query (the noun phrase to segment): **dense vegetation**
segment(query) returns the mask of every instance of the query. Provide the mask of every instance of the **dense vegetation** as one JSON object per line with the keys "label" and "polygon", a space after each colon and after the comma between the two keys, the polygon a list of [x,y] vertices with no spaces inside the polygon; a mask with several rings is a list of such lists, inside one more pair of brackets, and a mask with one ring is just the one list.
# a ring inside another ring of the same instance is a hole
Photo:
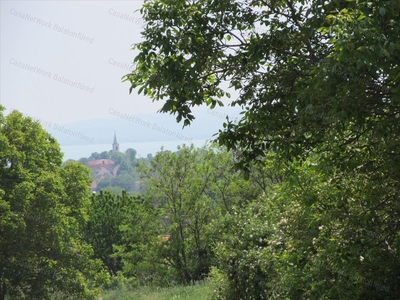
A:
{"label": "dense vegetation", "polygon": [[57,142],[36,123],[15,111],[7,116],[0,115],[0,300],[7,294],[14,299],[44,299],[70,297],[89,300],[102,289],[108,295],[115,289],[161,288],[207,281],[215,299],[397,299],[400,294],[400,66],[400,2],[396,1],[224,1],[145,1],[141,11],[146,24],[142,33],[144,41],[134,46],[138,51],[133,72],[124,78],[155,100],[166,100],[162,111],[177,114],[177,120],[187,125],[194,121],[192,106],[205,104],[214,108],[227,93],[220,84],[227,81],[239,96],[231,103],[243,107],[243,117],[238,123],[228,120],[216,139],[218,145],[202,148],[183,146],[174,153],[162,150],[154,157],[138,162],[133,149],[124,154],[102,153],[97,157],[116,155],[128,175],[134,169],[138,177],[127,179],[128,184],[140,177],[143,191],[133,194],[115,189],[91,194],[89,190],[91,179],[87,168],[78,163],[61,164],[61,154]]}
{"label": "dense vegetation", "polygon": [[268,182],[261,196],[240,208],[234,208],[209,225],[220,232],[213,245],[215,263],[211,270],[213,280],[218,283],[218,297],[229,299],[395,299],[400,293],[399,251],[400,127],[400,1],[279,1],[155,1],[144,2],[141,12],[146,24],[142,32],[143,41],[133,46],[137,52],[134,70],[123,79],[131,83],[131,93],[135,88],[155,101],[164,100],[161,111],[171,113],[186,127],[196,120],[192,107],[203,105],[213,108],[234,95],[230,105],[242,107],[242,118],[237,123],[228,120],[216,138],[217,143],[235,152],[236,165],[251,178],[255,164],[278,180]]}
{"label": "dense vegetation", "polygon": [[[116,192],[120,192],[124,190],[133,193],[138,193],[142,191],[142,188],[140,180],[140,174],[135,166],[139,162],[146,162],[153,157],[150,153],[147,158],[136,158],[136,150],[129,148],[124,152],[114,151],[104,151],[100,153],[96,152],[92,153],[89,157],[81,157],[78,161],[92,169],[91,175],[96,183],[96,187],[92,190],[98,191],[105,189]],[[101,170],[91,166],[89,162],[98,161],[99,160],[111,160],[115,163],[111,167],[117,167],[116,174],[107,173],[99,177],[98,173],[102,174]]]}
{"label": "dense vegetation", "polygon": [[[244,173],[235,169],[238,156],[221,148],[181,146],[176,153],[161,151],[152,159],[138,164],[147,193],[132,196],[126,192],[114,193],[106,190],[89,195],[90,174],[80,163],[68,163],[63,166],[48,155],[61,158],[57,143],[34,122],[15,111],[7,117],[2,117],[2,160],[6,159],[2,175],[2,217],[1,230],[2,293],[7,293],[13,298],[50,299],[70,296],[90,299],[103,288],[105,295],[128,288],[139,290],[141,286],[166,287],[192,284],[206,280],[211,282],[205,290],[213,290],[213,297],[227,299],[349,299],[394,299],[399,291],[398,254],[399,244],[397,192],[393,178],[384,182],[372,173],[364,173],[360,167],[340,173],[331,161],[329,165],[324,155],[314,154],[303,160],[282,164],[275,153],[269,153],[261,164],[252,164],[246,180]],[[32,155],[41,151],[50,157],[41,158]],[[24,152],[22,145],[31,145],[29,153]],[[46,170],[46,177],[41,170]]]}
{"label": "dense vegetation", "polygon": [[83,242],[81,233],[85,228],[90,207],[89,188],[91,181],[88,169],[79,163],[68,163],[62,166],[62,154],[56,140],[41,128],[41,125],[30,118],[24,118],[20,112],[14,111],[4,118],[0,105],[0,238],[0,299],[3,300],[7,293],[12,299],[49,299],[49,294],[58,292],[60,300],[65,294],[81,299],[93,299],[101,285],[107,282],[107,277],[101,262],[93,257],[93,248],[88,244]]}

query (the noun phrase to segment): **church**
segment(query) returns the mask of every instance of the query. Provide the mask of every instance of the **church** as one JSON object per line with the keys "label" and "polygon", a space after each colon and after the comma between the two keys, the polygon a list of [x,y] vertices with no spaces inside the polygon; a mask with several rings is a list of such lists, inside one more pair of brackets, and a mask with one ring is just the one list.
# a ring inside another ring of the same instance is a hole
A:
{"label": "church", "polygon": [[119,152],[119,144],[117,140],[116,132],[114,132],[114,138],[112,146],[112,151],[115,152]]}
{"label": "church", "polygon": [[[120,166],[115,164],[115,162],[111,159],[98,159],[96,160],[92,160],[88,162],[88,166],[92,171],[93,176],[94,180],[91,186],[92,191],[97,188],[97,183],[103,179],[107,177],[113,177],[113,178],[117,177],[117,173]],[[114,139],[112,145],[112,152],[120,152],[120,148],[117,139],[116,132],[114,132]]]}

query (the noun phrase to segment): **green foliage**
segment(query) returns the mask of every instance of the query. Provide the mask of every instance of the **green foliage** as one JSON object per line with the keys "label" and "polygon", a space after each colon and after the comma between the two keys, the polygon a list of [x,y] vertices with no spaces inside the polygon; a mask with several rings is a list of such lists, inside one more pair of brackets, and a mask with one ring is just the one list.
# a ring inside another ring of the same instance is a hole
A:
{"label": "green foliage", "polygon": [[105,191],[109,192],[113,194],[120,194],[125,190],[126,192],[126,190],[118,186],[108,186],[105,188],[103,188],[100,190],[105,192]]}
{"label": "green foliage", "polygon": [[92,250],[89,245],[80,242],[80,231],[87,220],[87,215],[90,179],[88,169],[80,164],[69,162],[62,166],[62,155],[55,139],[41,128],[40,124],[29,118],[24,118],[21,113],[14,111],[5,117],[0,112],[0,231],[1,235],[0,246],[0,299],[4,299],[6,292],[13,300],[28,297],[32,299],[49,299],[51,292],[58,292],[81,299],[91,299],[98,293],[93,288],[105,282],[107,278],[101,267],[101,261],[91,260]]}
{"label": "green foliage", "polygon": [[[134,88],[155,100],[166,100],[160,112],[170,112],[187,127],[194,119],[192,107],[205,104],[213,109],[228,93],[221,87],[225,80],[238,96],[230,104],[243,108],[242,118],[237,124],[228,120],[215,140],[228,148],[235,150],[237,165],[246,170],[251,182],[263,188],[264,196],[241,207],[228,203],[225,214],[210,226],[216,260],[212,274],[215,282],[221,282],[218,297],[229,299],[395,299],[400,294],[399,255],[400,125],[400,50],[400,1],[230,1],[152,1],[144,3],[141,12],[146,24],[142,33],[143,41],[133,47],[138,51],[133,72],[123,78],[131,83],[130,93]],[[272,164],[264,161],[272,152],[276,162],[290,169],[282,176],[273,174]],[[260,162],[262,178],[268,179],[266,186],[252,170],[255,161]],[[273,185],[272,192],[264,187]],[[258,244],[260,239],[266,244]]]}
{"label": "green foliage", "polygon": [[[151,162],[149,167],[143,166],[142,170],[149,181],[149,194],[162,217],[163,234],[170,237],[162,254],[164,258],[175,272],[176,280],[186,284],[202,278],[208,271],[210,255],[210,249],[205,238],[204,227],[211,219],[216,206],[206,192],[211,180],[211,167],[207,160],[207,151],[184,146],[178,149],[178,153],[160,151]],[[201,164],[200,160],[206,163]]]}
{"label": "green foliage", "polygon": [[89,158],[89,160],[96,160],[101,159],[101,157],[100,153],[96,152],[95,152],[91,154]]}
{"label": "green foliage", "polygon": [[79,162],[86,166],[89,164],[89,159],[85,157],[83,157],[79,159],[78,162]]}
{"label": "green foliage", "polygon": [[94,257],[101,260],[111,276],[116,276],[123,267],[120,256],[116,254],[114,247],[123,246],[122,235],[122,231],[121,226],[127,224],[134,212],[142,201],[139,197],[129,195],[125,190],[120,194],[113,194],[107,191],[99,191],[101,192],[92,194],[91,199],[91,204],[89,212],[89,220],[84,231],[84,239],[94,248]]}
{"label": "green foliage", "polygon": [[392,203],[393,197],[387,188],[396,182],[384,183],[357,170],[345,174],[337,174],[332,165],[329,173],[324,172],[327,162],[317,156],[301,164],[296,163],[286,170],[282,182],[274,185],[263,197],[244,208],[215,221],[211,224],[217,234],[214,239],[217,266],[211,273],[214,287],[217,291],[216,298],[229,299],[395,299],[399,289],[399,258],[398,247],[399,239],[398,230],[387,225],[397,223],[398,207]]}
{"label": "green foliage", "polygon": [[116,252],[114,256],[121,256],[123,264],[123,275],[130,278],[135,278],[135,282],[140,285],[156,284],[163,285],[167,285],[170,279],[167,275],[167,267],[164,260],[160,257],[159,253],[164,247],[161,242],[160,234],[161,230],[161,225],[158,212],[148,199],[136,198],[142,201],[136,201],[134,206],[132,206],[130,211],[119,228],[122,235],[122,243],[114,246]]}
{"label": "green foliage", "polygon": [[[260,200],[251,204],[246,210],[234,210],[232,215],[228,215],[213,224],[214,231],[220,233],[214,241],[215,247],[217,266],[211,274],[216,292],[215,298],[230,299],[269,299],[273,294],[278,295],[273,287],[279,282],[278,266],[279,258],[276,254],[280,252],[282,248],[279,242],[271,243],[274,236],[273,226],[276,225],[271,222],[271,210],[276,214],[277,207],[268,206],[265,202]],[[279,296],[274,299],[281,299]]]}
{"label": "green foliage", "polygon": [[[124,153],[116,151],[104,151],[101,153],[96,152],[91,154],[90,158],[84,158],[78,159],[81,163],[88,166],[90,160],[110,159],[116,163],[113,166],[118,168],[116,173],[116,177],[106,176],[104,179],[103,176],[100,180],[95,176],[97,175],[94,171],[92,175],[97,184],[96,192],[106,188],[114,188],[114,190],[119,188],[125,190],[129,192],[143,192],[142,187],[137,182],[139,179],[139,174],[136,168],[137,159],[136,158],[136,150],[129,148]],[[139,159],[143,161],[148,159]]]}
{"label": "green foliage", "polygon": [[131,175],[131,174],[127,172],[123,172],[122,174],[116,175],[118,176],[114,178],[112,177],[107,177],[103,179],[99,182],[97,186],[97,190],[99,191],[107,187],[118,187],[129,192],[138,190],[137,186],[135,185],[135,181],[139,178],[133,176],[138,175],[136,174]]}
{"label": "green foliage", "polygon": [[131,148],[129,148],[125,151],[125,155],[128,157],[130,165],[133,166],[136,164],[136,157],[137,151]]}
{"label": "green foliage", "polygon": [[217,138],[220,144],[241,151],[240,160],[244,167],[252,160],[262,158],[268,151],[276,151],[287,160],[303,155],[318,145],[325,145],[325,151],[337,146],[344,151],[344,145],[369,132],[379,133],[383,139],[395,134],[399,135],[398,110],[400,91],[399,79],[400,33],[398,22],[400,6],[398,1],[285,1],[230,1],[185,2],[181,1],[151,1],[145,3],[140,11],[146,24],[142,33],[143,41],[133,47],[140,52],[135,58],[135,67],[132,73],[125,76],[123,80],[131,82],[131,93],[134,88],[155,100],[166,100],[161,111],[177,115],[177,121],[183,120],[186,126],[194,119],[191,108],[198,105],[216,106],[227,93],[220,85],[226,80],[239,96],[230,103],[243,108],[243,117],[238,123],[228,122]]}
{"label": "green foliage", "polygon": [[396,198],[392,189],[398,190],[399,183],[391,179],[383,184],[381,176],[374,176],[371,172],[365,173],[362,168],[339,174],[332,171],[325,175],[321,171],[321,165],[307,165],[295,172],[299,185],[286,184],[281,192],[282,196],[297,204],[297,208],[286,213],[287,223],[280,227],[291,244],[286,251],[286,258],[291,267],[285,271],[285,283],[290,296],[294,298],[299,297],[325,299],[339,299],[343,297],[355,299],[394,299],[399,291],[399,252],[392,249],[398,249],[399,238],[398,231],[391,226],[397,223],[396,217],[399,213],[398,207],[391,202]]}
{"label": "green foliage", "polygon": [[109,159],[110,157],[110,151],[104,151],[100,153],[100,159]]}
{"label": "green foliage", "polygon": [[[252,179],[263,184],[263,194],[243,206],[234,206],[231,213],[214,220],[209,227],[213,234],[212,242],[214,246],[216,264],[210,274],[215,292],[214,298],[219,299],[284,299],[283,294],[277,287],[280,283],[280,269],[282,265],[280,256],[284,247],[280,234],[276,229],[289,202],[283,198],[277,198],[280,185],[275,179],[279,178],[283,179],[287,170],[280,169],[273,161],[267,160],[262,172],[253,166]],[[269,158],[274,158],[271,154]],[[257,175],[261,173],[263,176]]]}
{"label": "green foliage", "polygon": [[[223,151],[215,149],[197,149],[183,145],[176,153],[161,151],[150,161],[150,165],[141,164],[140,168],[148,185],[148,193],[153,205],[156,209],[160,226],[158,239],[152,246],[155,265],[163,270],[162,276],[174,282],[188,284],[201,279],[207,275],[213,261],[213,255],[210,242],[212,234],[207,226],[213,219],[230,212],[233,206],[239,202],[244,203],[261,191],[241,178],[240,174],[232,169],[233,165],[232,155]],[[167,237],[163,243],[162,236]]]}
{"label": "green foliage", "polygon": [[118,291],[118,292],[131,290],[135,287],[137,286],[135,278],[127,278],[123,276],[122,272],[117,272],[117,275],[111,277],[110,281],[111,282],[102,288],[106,291]]}
{"label": "green foliage", "polygon": [[128,300],[132,299],[145,300],[172,300],[170,299],[179,300],[207,300],[211,299],[212,292],[210,286],[207,282],[203,283],[201,282],[191,286],[176,286],[168,288],[152,287],[139,287],[132,290],[126,290],[122,289],[114,291],[106,291],[103,295],[103,300]]}

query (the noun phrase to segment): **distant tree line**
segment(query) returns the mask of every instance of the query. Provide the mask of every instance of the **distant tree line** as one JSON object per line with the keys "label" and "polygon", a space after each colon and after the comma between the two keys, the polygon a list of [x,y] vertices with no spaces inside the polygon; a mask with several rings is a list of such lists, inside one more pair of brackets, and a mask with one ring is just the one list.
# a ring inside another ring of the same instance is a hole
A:
{"label": "distant tree line", "polygon": [[[136,167],[136,163],[140,161],[149,161],[153,156],[148,154],[147,158],[136,158],[137,151],[129,147],[125,152],[105,151],[100,153],[96,152],[92,153],[89,157],[83,157],[77,160],[86,166],[89,166],[89,162],[93,160],[110,159],[115,162],[115,166],[119,166],[116,177],[111,176],[107,176],[96,183],[97,185],[95,191],[99,191],[103,189],[107,189],[111,191],[120,192],[123,190],[130,192],[136,192],[138,193],[143,191],[140,180],[140,176]],[[92,177],[96,180],[96,174],[92,172]]]}

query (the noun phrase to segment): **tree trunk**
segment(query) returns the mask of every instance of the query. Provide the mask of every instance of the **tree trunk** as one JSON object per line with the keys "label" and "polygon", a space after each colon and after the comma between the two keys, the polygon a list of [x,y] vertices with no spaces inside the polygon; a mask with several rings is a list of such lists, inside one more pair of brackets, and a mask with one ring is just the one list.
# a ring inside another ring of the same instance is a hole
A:
{"label": "tree trunk", "polygon": [[6,285],[4,281],[2,279],[2,282],[0,282],[0,300],[5,300],[6,292]]}

